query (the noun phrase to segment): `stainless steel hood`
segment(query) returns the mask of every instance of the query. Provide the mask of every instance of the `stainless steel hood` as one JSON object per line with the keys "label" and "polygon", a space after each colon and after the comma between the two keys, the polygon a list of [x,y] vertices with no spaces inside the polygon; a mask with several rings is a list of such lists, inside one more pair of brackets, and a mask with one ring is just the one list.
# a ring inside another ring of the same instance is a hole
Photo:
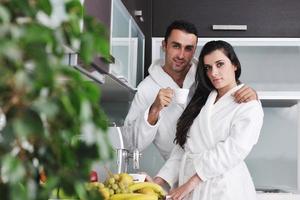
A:
{"label": "stainless steel hood", "polygon": [[87,70],[79,65],[72,66],[86,76],[90,80],[98,84],[101,91],[101,99],[99,103],[101,107],[104,111],[108,117],[110,122],[115,122],[117,126],[122,126],[129,109],[132,101],[134,97],[136,90],[120,80],[111,74],[107,73],[103,70],[93,63],[91,70]]}

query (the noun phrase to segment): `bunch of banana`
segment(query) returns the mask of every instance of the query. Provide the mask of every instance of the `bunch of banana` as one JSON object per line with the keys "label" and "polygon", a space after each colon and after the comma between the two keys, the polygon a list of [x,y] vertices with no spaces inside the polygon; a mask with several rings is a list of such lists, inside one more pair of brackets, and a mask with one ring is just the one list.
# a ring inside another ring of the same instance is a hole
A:
{"label": "bunch of banana", "polygon": [[99,191],[105,200],[156,200],[161,199],[165,196],[165,192],[160,185],[153,183],[149,182],[145,182],[133,183],[133,179],[130,175],[126,173],[118,174],[113,174],[111,173],[109,177],[105,180],[104,184],[97,182],[92,182],[87,185],[87,190],[95,189]]}
{"label": "bunch of banana", "polygon": [[158,199],[157,195],[149,194],[130,193],[126,193],[128,194],[116,194],[111,196],[109,200],[158,200]]}
{"label": "bunch of banana", "polygon": [[161,186],[155,183],[149,182],[139,182],[141,183],[136,183],[129,186],[130,191],[131,191],[135,193],[143,194],[148,195],[152,195],[157,197],[157,199],[163,199],[166,193],[165,192]]}

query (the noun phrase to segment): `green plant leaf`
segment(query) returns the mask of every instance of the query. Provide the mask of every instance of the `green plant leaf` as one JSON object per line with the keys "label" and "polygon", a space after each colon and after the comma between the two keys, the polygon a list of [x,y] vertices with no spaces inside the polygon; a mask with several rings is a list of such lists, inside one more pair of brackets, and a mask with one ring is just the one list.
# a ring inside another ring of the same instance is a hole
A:
{"label": "green plant leaf", "polygon": [[43,11],[48,15],[50,15],[52,11],[52,7],[50,1],[48,0],[44,0],[40,1],[37,1],[37,8],[41,10],[42,11]]}
{"label": "green plant leaf", "polygon": [[93,102],[94,103],[99,103],[100,99],[100,91],[99,86],[98,86],[93,82],[88,81],[84,81],[82,84],[82,86],[84,90],[85,94],[89,100]]}
{"label": "green plant leaf", "polygon": [[[31,200],[48,199],[51,192],[54,188],[62,188],[67,195],[84,196],[91,200],[99,199],[99,192],[97,197],[87,193],[82,185],[86,182],[93,162],[102,158],[108,159],[112,155],[110,146],[104,132],[107,128],[107,119],[99,104],[100,92],[98,86],[84,80],[79,72],[64,65],[63,61],[65,45],[78,51],[87,64],[97,55],[105,55],[108,51],[108,36],[104,27],[91,17],[84,16],[83,8],[79,0],[70,0],[64,1],[67,18],[57,27],[47,27],[42,24],[37,14],[41,13],[52,14],[52,0],[39,1],[35,0],[10,0],[1,2],[0,9],[0,72],[1,76],[0,83],[0,105],[6,116],[7,124],[1,132],[0,145],[0,161],[1,175],[0,188],[1,198],[15,200]],[[81,131],[86,127],[93,127],[91,133],[97,141],[88,143],[82,139]],[[45,186],[39,185],[38,172],[40,166],[45,168],[47,179]],[[81,30],[80,25],[82,19],[88,19],[84,24],[84,30]]]}
{"label": "green plant leaf", "polygon": [[20,50],[18,45],[16,45],[15,41],[1,41],[1,44],[2,48],[0,48],[0,54],[4,56],[6,59],[10,59],[13,62],[17,62],[21,60],[22,58],[22,53],[24,53]]}
{"label": "green plant leaf", "polygon": [[14,132],[20,137],[34,137],[37,135],[43,135],[44,129],[42,121],[40,117],[35,111],[28,109],[16,109],[14,115],[13,124],[12,122]]}
{"label": "green plant leaf", "polygon": [[93,35],[89,33],[85,32],[83,34],[82,32],[81,43],[81,44],[79,52],[80,58],[86,63],[92,62],[91,61],[93,57],[93,41]]}
{"label": "green plant leaf", "polygon": [[90,103],[89,102],[85,100],[86,101],[82,101],[81,104],[80,115],[81,121],[88,121],[90,120],[92,116],[92,112]]}
{"label": "green plant leaf", "polygon": [[2,178],[5,182],[7,181],[11,183],[11,184],[15,184],[22,180],[26,173],[24,166],[23,166],[21,161],[16,157],[11,155],[7,155],[3,158],[2,159],[2,167],[1,172]]}
{"label": "green plant leaf", "polygon": [[11,17],[9,12],[4,6],[0,5],[0,20],[1,18],[0,22],[4,24],[4,23],[8,23],[9,22]]}
{"label": "green plant leaf", "polygon": [[37,12],[36,7],[35,8],[32,4],[31,5],[29,0],[17,1],[19,0],[10,0],[7,6],[10,7],[10,11],[14,13],[13,14],[19,17],[26,16],[33,17],[36,13]]}
{"label": "green plant leaf", "polygon": [[77,0],[69,0],[66,4],[66,10],[67,10],[69,14],[76,14],[80,17],[84,16],[83,15],[83,7],[81,3]]}
{"label": "green plant leaf", "polygon": [[54,119],[58,113],[59,111],[59,107],[53,99],[49,98],[44,98],[40,97],[42,98],[37,99],[37,101],[33,102],[33,105],[36,111],[37,109],[39,113],[42,113],[46,115],[48,117],[46,118]]}

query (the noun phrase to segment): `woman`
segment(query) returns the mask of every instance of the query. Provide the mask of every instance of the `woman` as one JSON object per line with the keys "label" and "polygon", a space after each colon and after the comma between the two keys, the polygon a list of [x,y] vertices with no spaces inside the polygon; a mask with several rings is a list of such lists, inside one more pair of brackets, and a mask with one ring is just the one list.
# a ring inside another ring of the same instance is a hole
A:
{"label": "woman", "polygon": [[175,200],[179,199],[206,200],[256,200],[256,194],[254,185],[244,160],[254,146],[257,142],[263,121],[263,111],[259,101],[251,101],[247,103],[237,104],[231,95],[242,86],[239,80],[241,69],[240,63],[231,45],[223,41],[211,41],[204,46],[200,54],[196,78],[197,89],[189,104],[178,121],[175,142],[177,144],[173,150],[171,156],[159,173],[155,180],[158,184],[168,183],[171,187],[179,180],[179,187],[170,191],[169,195]]}

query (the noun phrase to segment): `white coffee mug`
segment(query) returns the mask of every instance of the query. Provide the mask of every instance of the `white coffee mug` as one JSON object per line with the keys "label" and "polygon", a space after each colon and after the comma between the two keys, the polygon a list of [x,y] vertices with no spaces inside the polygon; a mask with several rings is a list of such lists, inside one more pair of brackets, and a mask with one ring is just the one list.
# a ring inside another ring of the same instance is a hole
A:
{"label": "white coffee mug", "polygon": [[177,88],[175,89],[174,90],[174,99],[176,103],[184,105],[185,104],[186,104],[188,98],[189,90],[190,89],[182,88]]}

